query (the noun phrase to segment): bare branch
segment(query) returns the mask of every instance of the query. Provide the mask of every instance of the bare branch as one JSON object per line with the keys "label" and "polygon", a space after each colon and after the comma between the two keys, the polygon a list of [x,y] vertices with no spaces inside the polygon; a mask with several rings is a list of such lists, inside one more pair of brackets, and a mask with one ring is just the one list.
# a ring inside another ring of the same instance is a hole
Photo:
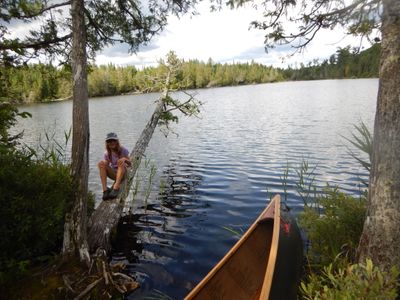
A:
{"label": "bare branch", "polygon": [[95,286],[103,280],[102,276],[101,278],[98,279],[89,285],[87,287],[83,292],[76,297],[75,296],[74,300],[78,300],[84,298]]}
{"label": "bare branch", "polygon": [[166,113],[179,109],[182,112],[180,109],[182,107],[187,104],[191,102],[194,97],[191,97],[191,98],[183,103],[182,103],[179,105],[174,106],[171,108],[167,110],[165,110],[165,114]]}
{"label": "bare branch", "polygon": [[[287,16],[291,5],[296,5],[289,1],[272,1],[274,8],[267,7],[268,0],[263,1],[265,10],[264,13],[265,20],[260,22],[255,21],[250,24],[256,28],[263,30],[271,30],[265,37],[266,49],[273,48],[277,44],[291,44],[296,49],[295,53],[302,50],[315,38],[317,33],[322,29],[326,28],[333,29],[337,24],[348,28],[350,34],[365,36],[370,34],[372,30],[380,27],[379,6],[381,0],[353,0],[355,1],[347,6],[345,1],[341,1],[341,7],[338,7],[328,0],[318,0],[309,5],[308,1],[303,0],[300,13],[295,15]],[[288,32],[282,19],[286,16],[289,21],[300,24],[296,31]],[[292,44],[297,40],[297,45]]]}
{"label": "bare branch", "polygon": [[334,16],[340,16],[347,15],[351,12],[353,11],[361,4],[364,6],[374,4],[376,4],[380,2],[380,0],[371,0],[370,2],[366,2],[365,4],[365,0],[359,0],[341,9],[336,10],[332,10],[334,11],[327,13],[319,15],[324,18]]}

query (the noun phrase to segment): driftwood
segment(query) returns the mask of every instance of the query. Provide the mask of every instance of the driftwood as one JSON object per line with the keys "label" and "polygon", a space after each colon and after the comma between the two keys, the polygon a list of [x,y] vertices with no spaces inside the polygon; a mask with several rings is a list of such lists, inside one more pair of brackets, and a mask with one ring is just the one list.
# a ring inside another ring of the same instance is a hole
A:
{"label": "driftwood", "polygon": [[104,279],[102,278],[100,278],[98,279],[89,285],[87,287],[83,292],[76,297],[75,296],[74,300],[78,300],[83,298],[84,297],[98,284]]}
{"label": "driftwood", "polygon": [[130,159],[132,163],[132,167],[128,168],[126,179],[121,186],[119,195],[115,200],[102,201],[90,218],[88,226],[88,244],[92,253],[99,248],[103,249],[107,252],[109,252],[111,248],[110,238],[113,230],[117,225],[122,214],[125,205],[125,201],[129,193],[131,185],[145,151],[147,147],[165,107],[163,100],[167,98],[169,89],[170,72],[167,76],[164,90],[150,119],[141,134],[135,146],[130,154]]}
{"label": "driftwood", "polygon": [[73,98],[73,96],[72,95],[62,98],[58,98],[49,100],[49,102],[59,102],[63,101],[72,100]]}

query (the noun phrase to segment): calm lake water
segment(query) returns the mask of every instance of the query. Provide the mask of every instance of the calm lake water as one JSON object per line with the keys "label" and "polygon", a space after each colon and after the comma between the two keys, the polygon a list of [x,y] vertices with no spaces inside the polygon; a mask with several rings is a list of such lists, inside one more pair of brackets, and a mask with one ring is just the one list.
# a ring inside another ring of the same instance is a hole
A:
{"label": "calm lake water", "polygon": [[[349,137],[352,126],[362,120],[372,129],[374,119],[378,82],[376,78],[355,80],[335,80],[281,83],[197,90],[197,98],[204,103],[200,118],[180,118],[179,124],[172,126],[177,135],[171,134],[167,138],[157,129],[146,152],[147,163],[143,165],[135,184],[137,192],[131,197],[128,206],[131,211],[121,222],[118,237],[114,244],[113,261],[126,261],[130,273],[141,283],[141,288],[130,295],[128,299],[144,299],[161,293],[175,299],[181,299],[201,279],[238,239],[224,227],[245,231],[265,206],[271,194],[283,193],[283,176],[288,164],[291,169],[286,181],[288,202],[295,214],[302,210],[303,203],[295,188],[296,176],[294,169],[304,160],[309,162],[311,169],[315,167],[316,185],[322,188],[327,184],[336,185],[350,194],[359,195],[363,187],[361,180],[367,180],[366,171],[347,153],[349,144],[342,136]],[[104,138],[107,132],[114,131],[118,133],[124,146],[131,150],[152,112],[158,93],[144,95],[105,97],[90,100],[91,143],[90,148],[90,189],[96,193],[97,201],[101,201],[101,188],[96,168],[97,161],[101,159],[104,148]],[[62,141],[64,131],[70,129],[72,102],[28,105],[19,108],[34,114],[31,119],[21,120],[14,131],[25,131],[24,142],[32,146],[37,144],[39,134],[46,129]],[[149,176],[152,166],[156,167],[155,176]]]}

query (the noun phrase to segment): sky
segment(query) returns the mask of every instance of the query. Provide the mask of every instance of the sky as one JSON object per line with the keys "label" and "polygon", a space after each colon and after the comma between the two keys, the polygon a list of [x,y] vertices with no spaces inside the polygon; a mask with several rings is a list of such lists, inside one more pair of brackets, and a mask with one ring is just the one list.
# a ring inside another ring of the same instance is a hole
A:
{"label": "sky", "polygon": [[[264,48],[264,31],[249,28],[250,21],[261,20],[261,12],[249,7],[242,8],[235,10],[225,9],[218,12],[210,12],[208,3],[203,3],[198,7],[199,15],[193,16],[187,15],[179,19],[175,17],[170,17],[166,28],[160,35],[155,37],[146,47],[142,47],[136,54],[130,55],[126,44],[107,48],[97,55],[96,64],[134,65],[138,67],[157,65],[157,61],[162,58],[171,50],[175,51],[179,57],[186,60],[195,59],[206,61],[210,58],[215,62],[226,63],[249,62],[254,61],[260,63],[277,67],[285,67],[301,63],[306,63],[315,59],[321,60],[328,58],[340,47],[344,47],[348,45],[356,46],[360,44],[359,40],[350,36],[345,37],[344,30],[340,30],[320,32],[304,52],[291,56],[295,49],[287,45],[269,50],[267,54]],[[363,46],[369,47],[367,43]]]}
{"label": "sky", "polygon": [[[345,31],[339,28],[333,31],[327,30],[319,32],[314,39],[303,52],[292,55],[295,49],[287,45],[271,49],[267,53],[264,48],[265,31],[249,28],[250,22],[256,20],[262,20],[262,11],[248,6],[233,10],[226,8],[217,12],[210,12],[209,2],[202,2],[197,7],[198,15],[186,15],[180,18],[174,16],[168,17],[168,24],[162,33],[154,37],[148,45],[141,47],[137,53],[131,55],[128,51],[128,45],[120,44],[105,48],[96,55],[95,64],[102,65],[111,63],[120,66],[133,65],[139,68],[157,65],[158,60],[165,57],[170,50],[176,51],[178,57],[186,60],[195,59],[206,62],[210,58],[215,62],[224,63],[255,62],[282,68],[289,66],[295,67],[301,63],[305,64],[316,59],[322,60],[330,57],[340,47],[361,45],[359,39],[350,36],[346,36]],[[11,26],[11,36],[22,36],[32,28],[21,22]],[[370,46],[367,41],[362,47],[368,48]]]}

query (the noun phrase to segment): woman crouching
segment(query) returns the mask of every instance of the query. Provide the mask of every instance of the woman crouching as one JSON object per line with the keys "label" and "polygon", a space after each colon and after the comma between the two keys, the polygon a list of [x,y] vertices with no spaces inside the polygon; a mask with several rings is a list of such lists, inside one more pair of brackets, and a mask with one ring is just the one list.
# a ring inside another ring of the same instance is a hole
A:
{"label": "woman crouching", "polygon": [[[131,165],[129,157],[129,151],[124,147],[120,145],[118,135],[112,132],[107,134],[105,141],[106,143],[106,150],[104,154],[103,160],[98,163],[103,192],[102,200],[106,200],[113,199],[118,196],[121,183],[126,173],[127,167]],[[115,181],[111,188],[107,187],[107,177]]]}

